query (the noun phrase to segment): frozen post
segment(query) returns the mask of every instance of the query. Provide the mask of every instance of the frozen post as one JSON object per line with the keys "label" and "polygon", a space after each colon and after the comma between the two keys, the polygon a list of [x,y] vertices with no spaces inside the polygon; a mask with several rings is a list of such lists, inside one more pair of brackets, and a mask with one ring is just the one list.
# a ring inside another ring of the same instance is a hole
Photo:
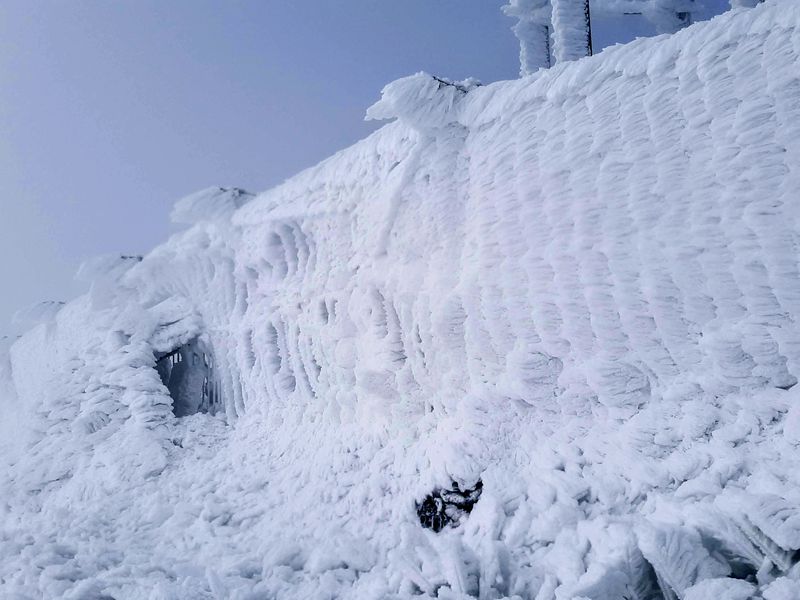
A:
{"label": "frozen post", "polygon": [[550,43],[550,29],[551,9],[549,0],[510,0],[508,4],[503,6],[503,12],[508,16],[518,19],[512,30],[520,42],[520,76],[526,76],[542,68],[548,68],[552,65]]}
{"label": "frozen post", "polygon": [[553,51],[555,62],[572,61],[592,54],[589,0],[552,0],[552,22],[554,42]]}

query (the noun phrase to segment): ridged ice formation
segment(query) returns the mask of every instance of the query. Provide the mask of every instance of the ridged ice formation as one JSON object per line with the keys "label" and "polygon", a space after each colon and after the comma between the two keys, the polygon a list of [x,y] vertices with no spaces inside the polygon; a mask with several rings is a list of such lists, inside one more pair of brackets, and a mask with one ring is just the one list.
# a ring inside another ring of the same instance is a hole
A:
{"label": "ridged ice formation", "polygon": [[[484,86],[451,83],[421,74],[390,84],[369,115],[398,121],[257,198],[237,189],[210,189],[178,204],[175,219],[193,224],[148,255],[91,265],[92,290],[25,335],[10,350],[13,412],[34,429],[0,475],[0,594],[55,598],[353,598],[644,598],[789,600],[800,586],[800,385],[800,268],[798,264],[800,165],[800,5],[771,1],[662,38],[639,41],[520,80]],[[155,360],[192,342],[209,350],[223,411],[176,418]],[[459,525],[434,532],[421,526],[415,507],[433,492],[481,480],[483,493]]]}

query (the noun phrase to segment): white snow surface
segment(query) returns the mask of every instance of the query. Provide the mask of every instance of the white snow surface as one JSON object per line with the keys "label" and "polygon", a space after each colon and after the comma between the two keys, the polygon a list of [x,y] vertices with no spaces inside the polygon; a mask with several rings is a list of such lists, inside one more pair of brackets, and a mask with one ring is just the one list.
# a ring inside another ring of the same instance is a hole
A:
{"label": "white snow surface", "polygon": [[185,197],[177,201],[170,216],[172,221],[176,223],[191,225],[204,221],[223,219],[229,219],[234,212],[253,198],[252,194],[238,188],[210,187]]}
{"label": "white snow surface", "polygon": [[[518,80],[484,86],[454,85],[419,74],[388,86],[372,117],[401,117],[363,141],[251,200],[244,193],[207,190],[175,208],[180,221],[192,224],[142,259],[102,260],[83,271],[95,275],[93,289],[26,333],[0,359],[0,598],[128,599],[301,598],[732,599],[790,600],[800,597],[800,385],[800,268],[798,264],[800,165],[800,5],[770,1],[752,10],[738,10],[670,36],[642,40]],[[197,337],[212,354],[223,410],[177,418],[155,360]],[[435,489],[480,481],[484,492],[468,517],[438,533],[421,527],[414,505]]]}

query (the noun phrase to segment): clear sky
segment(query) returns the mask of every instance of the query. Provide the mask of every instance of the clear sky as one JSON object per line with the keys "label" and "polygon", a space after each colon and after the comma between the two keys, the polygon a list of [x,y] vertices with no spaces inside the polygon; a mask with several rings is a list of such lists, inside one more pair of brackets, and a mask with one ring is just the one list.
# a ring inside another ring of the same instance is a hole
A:
{"label": "clear sky", "polygon": [[[170,233],[168,214],[175,199],[210,185],[232,185],[262,191],[370,133],[376,125],[363,122],[363,113],[390,80],[422,70],[456,79],[474,76],[486,83],[518,76],[518,45],[509,28],[514,22],[500,12],[500,0],[4,0],[0,4],[0,335],[7,331],[12,313],[42,300],[68,300],[83,290],[72,278],[82,260],[105,253],[145,253]],[[595,48],[654,33],[636,17],[593,21]],[[726,10],[728,0],[705,0],[701,19]]]}

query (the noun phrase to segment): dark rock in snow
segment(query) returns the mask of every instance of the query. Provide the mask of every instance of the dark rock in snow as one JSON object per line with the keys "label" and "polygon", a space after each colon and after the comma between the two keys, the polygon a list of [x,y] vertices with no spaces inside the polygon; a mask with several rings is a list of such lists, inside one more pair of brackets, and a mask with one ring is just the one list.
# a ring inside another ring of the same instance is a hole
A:
{"label": "dark rock in snow", "polygon": [[416,504],[418,516],[423,527],[431,529],[435,532],[439,532],[447,525],[453,523],[457,525],[463,516],[470,513],[474,505],[480,498],[482,491],[482,483],[479,479],[473,488],[461,490],[457,482],[452,482],[452,489],[436,489],[420,503]]}

